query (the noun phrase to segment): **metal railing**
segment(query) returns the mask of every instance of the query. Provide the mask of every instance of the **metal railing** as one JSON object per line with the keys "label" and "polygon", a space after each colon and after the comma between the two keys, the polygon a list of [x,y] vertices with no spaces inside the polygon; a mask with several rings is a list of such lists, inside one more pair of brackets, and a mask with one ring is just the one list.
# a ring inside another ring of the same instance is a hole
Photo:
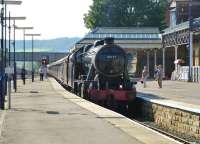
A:
{"label": "metal railing", "polygon": [[[188,81],[189,70],[189,66],[181,66],[178,72],[173,72],[172,76],[172,80],[175,80]],[[191,78],[192,82],[198,82],[199,84],[200,80],[200,66],[195,66],[191,67]]]}

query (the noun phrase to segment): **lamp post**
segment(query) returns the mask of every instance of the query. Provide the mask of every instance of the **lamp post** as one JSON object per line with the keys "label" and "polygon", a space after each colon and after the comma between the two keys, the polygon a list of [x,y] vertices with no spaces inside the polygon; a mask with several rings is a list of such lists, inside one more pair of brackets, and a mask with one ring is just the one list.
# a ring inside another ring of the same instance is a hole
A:
{"label": "lamp post", "polygon": [[4,62],[4,53],[3,55],[4,51],[4,47],[3,42],[4,36],[3,38],[4,32],[3,34],[4,30],[4,26],[3,28],[4,22],[3,18],[4,16],[4,10],[3,6],[4,4],[4,0],[1,0],[1,6],[2,4],[1,13],[1,59],[0,72],[1,76],[0,74],[0,108],[3,109],[4,109],[4,97],[5,93],[4,88],[4,77],[5,73]]}
{"label": "lamp post", "polygon": [[15,90],[16,93],[17,87],[17,83],[16,78],[17,80],[16,76],[17,78],[16,69],[16,61],[15,54],[16,56],[15,51],[15,21],[18,20],[24,20],[27,18],[25,17],[21,17],[23,16],[19,17],[19,16],[11,17],[9,13],[9,17],[4,18],[4,19],[9,20],[9,66],[10,64],[10,60],[11,62],[10,57],[11,57],[10,52],[11,47],[10,44],[10,35],[11,27],[10,22],[12,19],[13,23],[13,65],[14,69],[13,82],[13,86]]}
{"label": "lamp post", "polygon": [[32,38],[32,82],[34,82],[34,69],[33,58],[34,44],[34,36],[41,36],[41,34],[26,34],[26,36],[31,36]]}
{"label": "lamp post", "polygon": [[24,57],[23,60],[23,65],[22,72],[21,76],[22,76],[23,83],[25,86],[25,74],[26,76],[25,72],[26,74],[25,65],[25,34],[26,30],[30,30],[34,28],[32,27],[17,27],[17,26],[14,28],[18,29],[23,30],[23,50],[24,48],[23,57]]}

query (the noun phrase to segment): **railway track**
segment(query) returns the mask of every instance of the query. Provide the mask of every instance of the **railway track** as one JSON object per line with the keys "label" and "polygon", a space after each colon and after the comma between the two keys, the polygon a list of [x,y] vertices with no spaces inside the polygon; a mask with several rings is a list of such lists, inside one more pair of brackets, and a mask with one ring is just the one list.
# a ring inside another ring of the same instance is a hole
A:
{"label": "railway track", "polygon": [[155,127],[147,124],[143,122],[141,122],[135,119],[131,119],[131,120],[144,126],[151,129],[156,131],[167,136],[180,142],[184,144],[197,144],[195,142],[191,142],[179,137],[174,135],[170,133]]}

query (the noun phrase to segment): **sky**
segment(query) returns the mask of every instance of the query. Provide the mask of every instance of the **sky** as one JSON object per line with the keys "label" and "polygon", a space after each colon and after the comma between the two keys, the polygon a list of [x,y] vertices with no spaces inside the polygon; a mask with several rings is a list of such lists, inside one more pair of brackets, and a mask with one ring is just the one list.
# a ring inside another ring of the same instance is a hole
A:
{"label": "sky", "polygon": [[[36,39],[52,39],[62,37],[83,37],[89,30],[85,28],[83,19],[83,15],[88,12],[89,8],[89,7],[92,3],[92,0],[22,0],[22,4],[18,6],[14,6],[8,5],[7,11],[11,13],[11,17],[14,16],[27,16],[26,20],[20,21],[16,21],[16,25],[19,26],[32,26],[35,28],[32,30],[26,30],[26,33],[40,33],[41,37]],[[18,30],[16,33],[16,39],[23,39],[23,33]]]}

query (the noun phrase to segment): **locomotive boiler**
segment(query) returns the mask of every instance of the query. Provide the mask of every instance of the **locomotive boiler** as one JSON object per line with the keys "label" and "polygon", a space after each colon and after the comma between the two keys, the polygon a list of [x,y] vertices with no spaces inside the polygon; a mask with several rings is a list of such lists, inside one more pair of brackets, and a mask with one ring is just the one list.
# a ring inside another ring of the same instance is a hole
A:
{"label": "locomotive boiler", "polygon": [[57,78],[60,82],[71,90],[78,95],[86,99],[105,105],[109,107],[130,107],[129,105],[134,101],[136,94],[136,90],[133,82],[130,81],[127,69],[127,57],[125,51],[119,46],[114,43],[114,38],[108,38],[96,42],[92,45],[86,45],[71,53],[63,59],[52,64],[48,65],[48,70],[49,74]]}

